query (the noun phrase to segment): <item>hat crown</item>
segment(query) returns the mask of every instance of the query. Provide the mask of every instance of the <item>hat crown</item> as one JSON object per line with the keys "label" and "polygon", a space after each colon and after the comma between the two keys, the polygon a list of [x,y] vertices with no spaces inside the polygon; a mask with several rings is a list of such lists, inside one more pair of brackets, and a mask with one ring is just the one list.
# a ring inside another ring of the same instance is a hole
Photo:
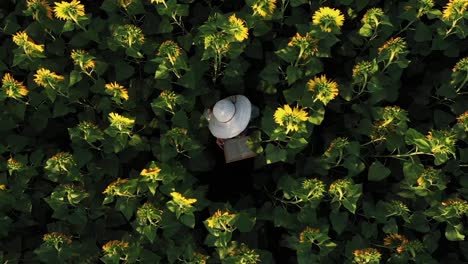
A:
{"label": "hat crown", "polygon": [[213,110],[213,114],[216,119],[220,122],[227,122],[232,119],[235,114],[236,110],[236,108],[234,104],[231,100],[224,99],[219,101],[214,105]]}

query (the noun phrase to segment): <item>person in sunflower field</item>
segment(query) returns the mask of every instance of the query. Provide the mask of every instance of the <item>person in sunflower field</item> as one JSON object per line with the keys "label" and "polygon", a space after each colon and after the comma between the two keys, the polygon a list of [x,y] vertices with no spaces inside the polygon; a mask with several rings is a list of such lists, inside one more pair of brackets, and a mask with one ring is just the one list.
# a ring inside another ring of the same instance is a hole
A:
{"label": "person in sunflower field", "polygon": [[225,98],[217,102],[212,109],[205,110],[205,116],[209,123],[208,127],[212,135],[217,138],[216,142],[219,147],[223,149],[224,142],[228,139],[234,138],[240,136],[246,136],[249,122],[259,116],[259,110],[257,106],[252,105],[247,97],[243,95],[234,95]]}

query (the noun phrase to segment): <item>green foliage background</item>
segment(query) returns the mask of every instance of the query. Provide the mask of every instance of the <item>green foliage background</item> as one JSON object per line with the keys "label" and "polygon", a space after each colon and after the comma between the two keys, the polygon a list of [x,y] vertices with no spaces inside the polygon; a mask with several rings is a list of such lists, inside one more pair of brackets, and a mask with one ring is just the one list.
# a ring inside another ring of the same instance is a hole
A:
{"label": "green foliage background", "polygon": [[[86,14],[77,21],[62,21],[42,11],[33,15],[25,0],[7,0],[0,3],[0,75],[8,73],[27,87],[29,94],[15,98],[8,94],[3,80],[0,98],[0,258],[3,263],[230,263],[333,263],[467,263],[468,165],[468,98],[467,94],[468,64],[468,1],[400,1],[349,0],[317,1],[294,0],[261,1],[126,0],[82,1]],[[233,94],[246,94],[260,109],[260,118],[254,121],[249,146],[258,153],[252,169],[237,178],[224,178],[215,169],[225,166],[202,113],[218,100]],[[286,104],[307,110],[308,120],[300,123],[297,131],[287,131],[273,120],[275,111]],[[312,23],[312,17],[320,7],[332,7],[344,14],[344,25],[327,30]],[[320,99],[316,91],[308,91],[308,81],[323,74],[337,83],[339,92],[337,98]],[[46,50],[39,54],[29,54],[13,42],[12,36],[24,30],[35,44],[44,44]],[[43,67],[65,77],[55,88],[39,87],[34,76]],[[220,193],[250,184],[250,191],[230,200],[207,195],[215,180]],[[93,71],[87,71],[71,59],[71,52],[82,49],[94,58]],[[308,58],[302,56],[307,49],[288,44],[297,32],[303,37],[310,33],[309,45],[318,45]],[[111,93],[104,87],[116,81],[128,90],[128,100]],[[245,40],[229,19],[234,13],[249,30]],[[266,17],[251,8],[262,4],[275,6]],[[140,28],[145,40],[131,39],[125,34]],[[462,11],[444,18],[452,4]],[[112,112],[122,115],[118,122],[110,118]],[[206,36],[220,33],[222,38],[213,40]]]}

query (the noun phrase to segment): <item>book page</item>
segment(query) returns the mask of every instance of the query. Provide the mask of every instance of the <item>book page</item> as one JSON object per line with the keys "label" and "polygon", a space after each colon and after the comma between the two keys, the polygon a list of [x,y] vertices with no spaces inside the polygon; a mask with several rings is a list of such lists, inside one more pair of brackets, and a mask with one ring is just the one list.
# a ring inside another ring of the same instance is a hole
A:
{"label": "book page", "polygon": [[224,151],[226,163],[228,163],[253,157],[257,155],[247,147],[246,143],[249,137],[247,136],[242,136],[244,137],[240,137],[226,140],[224,143]]}

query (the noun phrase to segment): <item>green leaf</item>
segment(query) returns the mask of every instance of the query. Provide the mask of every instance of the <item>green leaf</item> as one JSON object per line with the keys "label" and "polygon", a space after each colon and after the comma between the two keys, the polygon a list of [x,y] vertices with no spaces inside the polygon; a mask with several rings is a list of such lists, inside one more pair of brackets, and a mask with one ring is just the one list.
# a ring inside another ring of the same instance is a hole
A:
{"label": "green leaf", "polygon": [[391,171],[380,162],[378,161],[374,161],[369,168],[368,175],[368,180],[371,181],[380,181],[384,179],[390,175]]}
{"label": "green leaf", "polygon": [[240,212],[236,221],[236,225],[239,231],[243,233],[250,232],[254,226],[256,221],[256,217],[252,217],[248,214],[245,212]]}
{"label": "green leaf", "polygon": [[429,142],[425,137],[425,136],[416,130],[412,128],[409,128],[406,133],[405,138],[405,142],[408,144],[412,144],[418,147],[420,151],[427,153],[431,153],[431,147]]}
{"label": "green leaf", "polygon": [[423,22],[419,22],[416,24],[415,33],[415,37],[414,35],[415,41],[419,42],[428,41],[432,40],[432,32],[429,26],[425,25]]}
{"label": "green leaf", "polygon": [[291,0],[290,4],[291,4],[292,7],[296,7],[307,3],[307,0]]}
{"label": "green leaf", "polygon": [[335,210],[331,212],[329,217],[332,224],[334,230],[340,235],[345,229],[348,223],[348,216],[349,216],[347,212],[341,212],[337,210]]}
{"label": "green leaf", "polygon": [[195,217],[193,213],[188,213],[190,214],[184,214],[180,217],[180,221],[185,225],[191,228],[194,228],[195,226]]}
{"label": "green leaf", "polygon": [[463,241],[465,237],[464,233],[463,235],[463,230],[464,228],[462,223],[461,223],[454,225],[450,224],[452,223],[447,223],[445,234],[446,238],[450,241]]}
{"label": "green leaf", "polygon": [[122,81],[129,78],[130,77],[134,74],[134,68],[125,62],[123,61],[118,61],[114,64],[114,68],[116,77],[116,81]]}
{"label": "green leaf", "polygon": [[297,67],[295,67],[291,65],[287,67],[287,72],[286,70],[288,84],[290,85],[297,81],[298,80],[302,77],[302,71]]}
{"label": "green leaf", "polygon": [[71,70],[70,76],[69,83],[68,87],[70,87],[79,82],[82,78],[80,72],[79,72],[75,70],[73,70],[72,72]]}
{"label": "green leaf", "polygon": [[362,36],[366,37],[370,37],[372,35],[373,31],[372,26],[368,24],[364,24],[359,30],[359,34]]}
{"label": "green leaf", "polygon": [[287,153],[288,152],[284,149],[281,149],[277,147],[270,143],[271,144],[268,144],[265,151],[266,153],[266,160],[267,164],[270,164],[281,161],[286,161]]}

